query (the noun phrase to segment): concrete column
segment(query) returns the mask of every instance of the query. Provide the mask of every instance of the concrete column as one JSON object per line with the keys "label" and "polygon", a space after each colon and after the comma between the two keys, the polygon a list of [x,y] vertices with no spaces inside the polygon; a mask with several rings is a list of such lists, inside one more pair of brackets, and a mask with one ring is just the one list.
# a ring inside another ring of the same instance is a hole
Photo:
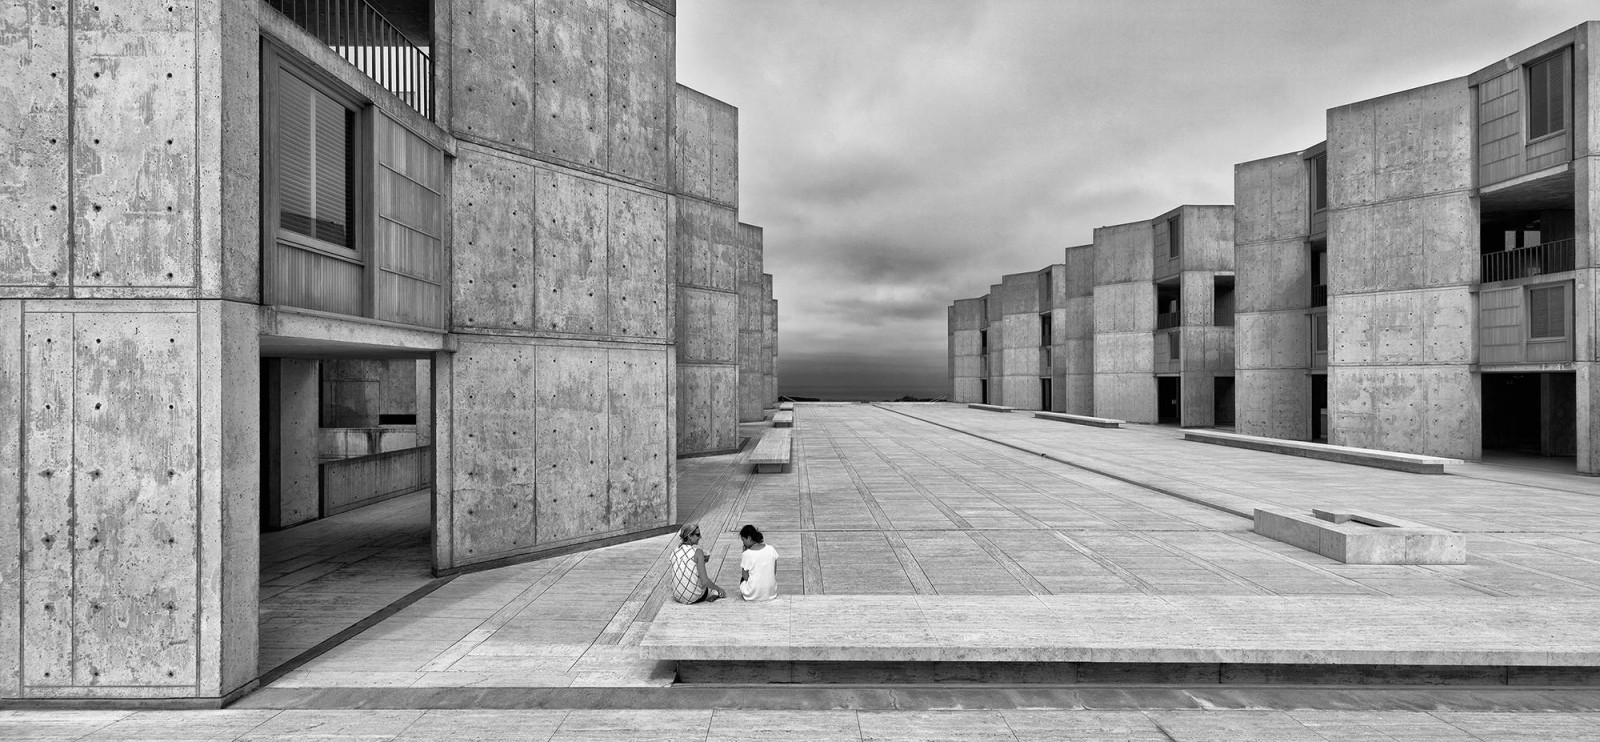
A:
{"label": "concrete column", "polygon": [[262,528],[279,529],[320,518],[320,487],[318,466],[319,386],[320,362],[313,360],[272,358],[263,360],[264,421],[264,465]]}

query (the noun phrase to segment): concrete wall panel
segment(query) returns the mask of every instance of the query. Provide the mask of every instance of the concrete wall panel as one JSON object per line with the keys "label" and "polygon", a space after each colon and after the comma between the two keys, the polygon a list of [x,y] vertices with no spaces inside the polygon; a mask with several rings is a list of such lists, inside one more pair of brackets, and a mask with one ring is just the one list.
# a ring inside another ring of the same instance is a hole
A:
{"label": "concrete wall panel", "polygon": [[[613,530],[632,531],[670,523],[672,519],[672,478],[669,470],[673,441],[668,422],[672,413],[669,404],[669,349],[664,348],[614,349],[609,350],[608,365],[609,476],[606,503],[608,513],[604,524]],[[727,420],[734,442],[728,448],[736,446],[737,430],[732,413],[718,410],[720,419]]]}
{"label": "concrete wall panel", "polygon": [[1306,307],[1310,300],[1309,249],[1304,239],[1291,238],[1283,240],[1238,245],[1236,249],[1237,265],[1236,298],[1238,315]]}
{"label": "concrete wall panel", "polygon": [[1475,335],[1472,313],[1473,297],[1465,286],[1435,290],[1337,296],[1331,298],[1330,317],[1338,317],[1338,322],[1330,322],[1330,364],[1359,365],[1467,364],[1474,361]]}
{"label": "concrete wall panel", "polygon": [[1317,413],[1311,407],[1311,380],[1304,370],[1296,368],[1249,369],[1241,367],[1237,372],[1235,394],[1236,404],[1236,430],[1243,434],[1297,440],[1308,440],[1311,434],[1310,415]]}
{"label": "concrete wall panel", "polygon": [[535,284],[537,288],[536,323],[539,330],[591,334],[602,333],[607,328],[608,206],[606,185],[595,181],[539,168],[535,201],[536,229]]}
{"label": "concrete wall panel", "polygon": [[193,685],[197,680],[197,647],[193,646],[200,601],[194,575],[198,532],[198,326],[194,313],[74,314],[74,389],[72,501],[37,505],[69,508],[73,515],[73,680],[76,685],[140,686]]}
{"label": "concrete wall panel", "polygon": [[692,364],[680,362],[678,366],[679,379],[678,454],[702,453],[733,450],[738,446],[737,414],[738,410],[738,368],[726,365]]}
{"label": "concrete wall panel", "polygon": [[740,236],[736,210],[691,198],[678,198],[677,202],[677,222],[675,227],[678,238],[677,282],[681,285],[691,285],[727,291],[738,291],[741,276],[738,247]]}
{"label": "concrete wall panel", "polygon": [[1095,280],[1094,244],[1065,248],[1062,272],[1066,282],[1061,297],[1069,298],[1092,297]]}
{"label": "concrete wall panel", "polygon": [[1132,283],[1103,284],[1095,287],[1093,320],[1096,334],[1115,332],[1149,332],[1155,330],[1156,291],[1153,283],[1144,281]]}
{"label": "concrete wall panel", "polygon": [[1182,208],[1183,229],[1183,267],[1185,271],[1234,271],[1235,218],[1233,206],[1186,206]]}
{"label": "concrete wall panel", "polygon": [[68,197],[68,71],[69,57],[68,14],[72,6],[58,0],[34,0],[12,4],[10,11],[0,16],[0,56],[11,61],[8,84],[0,88],[0,140],[10,143],[0,163],[0,246],[0,291],[7,295],[49,295],[49,288],[67,285],[70,273],[68,232],[72,225]]}
{"label": "concrete wall panel", "polygon": [[[1299,152],[1295,152],[1235,165],[1235,239],[1240,250],[1246,245],[1262,242],[1302,239],[1307,234],[1309,207],[1309,175],[1305,160]],[[1248,264],[1241,251],[1236,263],[1240,272],[1242,292],[1243,274]]]}
{"label": "concrete wall panel", "polygon": [[487,151],[466,144],[459,149],[454,173],[453,222],[455,239],[451,253],[454,267],[453,294],[453,323],[459,327],[524,330],[535,330],[536,280],[534,230],[530,229],[535,218],[534,200],[539,171],[533,167],[491,154]]}
{"label": "concrete wall panel", "polygon": [[1094,377],[1094,415],[1139,423],[1156,423],[1156,378],[1148,373],[1097,373]]}
{"label": "concrete wall panel", "polygon": [[710,165],[711,179],[709,197],[716,202],[738,205],[739,183],[738,125],[737,109],[725,104],[711,109]]}
{"label": "concrete wall panel", "polygon": [[75,111],[73,139],[74,219],[73,283],[80,287],[189,287],[198,285],[195,198],[196,149],[195,58],[195,14],[168,11],[166,6],[137,3],[73,4],[73,107]]}
{"label": "concrete wall panel", "polygon": [[1093,245],[1094,279],[1097,291],[1102,285],[1151,280],[1153,273],[1153,236],[1149,220],[1120,225],[1095,228]]}
{"label": "concrete wall panel", "polygon": [[668,140],[675,72],[674,20],[629,0],[611,0],[608,76],[608,134],[609,171],[659,186],[667,184],[669,151]]}
{"label": "concrete wall panel", "polygon": [[981,401],[981,388],[980,379],[973,377],[957,377],[953,384],[950,401],[956,403],[977,403]]}
{"label": "concrete wall panel", "polygon": [[439,560],[444,567],[483,561],[530,548],[536,543],[536,476],[541,462],[535,445],[545,421],[538,416],[541,365],[537,362],[535,345],[483,342],[463,339],[450,367],[455,424],[440,430],[441,435],[453,434],[454,480],[451,488],[440,493],[451,500],[451,549]]}
{"label": "concrete wall panel", "polygon": [[706,198],[710,198],[712,174],[710,157],[711,143],[711,107],[715,100],[678,84],[675,88],[676,98],[676,121],[674,135],[675,158],[674,187],[677,192]]}
{"label": "concrete wall panel", "polygon": [[654,195],[617,187],[609,188],[608,250],[609,264],[606,308],[609,316],[608,330],[611,335],[651,338],[666,338],[668,315],[667,284],[669,272],[667,249],[668,224],[667,199]]}
{"label": "concrete wall panel", "polygon": [[990,296],[999,302],[1001,315],[1013,315],[1027,313],[1037,314],[1041,309],[1039,302],[1039,281],[1037,271],[1003,276],[1000,292]]}
{"label": "concrete wall panel", "polygon": [[1236,364],[1238,369],[1304,369],[1310,366],[1310,320],[1304,310],[1289,310],[1281,312],[1240,314],[1236,327]]}
{"label": "concrete wall panel", "polygon": [[1477,207],[1467,192],[1459,192],[1431,197],[1387,202],[1364,208],[1332,211],[1329,215],[1329,291],[1336,294],[1431,287],[1468,283],[1477,280],[1478,256]]}
{"label": "concrete wall panel", "polygon": [[74,317],[71,313],[33,313],[24,315],[25,398],[22,437],[26,444],[22,468],[24,505],[20,508],[21,538],[21,583],[25,585],[22,620],[27,640],[22,646],[21,685],[25,687],[71,686],[75,683],[72,644],[77,598],[74,589],[74,513],[72,509],[74,425],[77,405]]}
{"label": "concrete wall panel", "polygon": [[1464,77],[1328,110],[1328,192],[1330,208],[1336,209],[1375,202],[1470,188],[1473,182],[1470,120],[1471,96]]}
{"label": "concrete wall panel", "polygon": [[0,420],[8,421],[0,426],[0,523],[9,523],[10,527],[0,528],[0,589],[0,636],[0,697],[18,697],[22,694],[20,672],[23,641],[21,621],[22,595],[20,588],[22,576],[22,484],[25,473],[22,457],[23,443],[22,428],[32,408],[25,405],[23,375],[26,360],[21,301],[0,300],[0,389],[14,390],[11,394],[0,395]]}
{"label": "concrete wall panel", "polygon": [[1345,366],[1329,368],[1329,389],[1331,425],[1330,442],[1334,444],[1442,456],[1475,459],[1481,455],[1481,412],[1478,380],[1466,366],[1404,367]]}
{"label": "concrete wall panel", "polygon": [[1060,392],[1056,401],[1057,410],[1071,414],[1095,415],[1094,395],[1095,377],[1091,374],[1062,374]]}
{"label": "concrete wall panel", "polygon": [[1209,373],[1184,373],[1180,381],[1180,427],[1210,427],[1215,425],[1215,397],[1214,376]]}
{"label": "concrete wall panel", "polygon": [[536,446],[540,457],[536,477],[537,501],[536,531],[539,543],[559,542],[603,532],[607,521],[607,469],[609,457],[608,354],[604,348],[584,347],[542,346],[535,351],[539,374]]}
{"label": "concrete wall panel", "polygon": [[1154,361],[1154,346],[1151,333],[1142,332],[1127,333],[1113,333],[1097,334],[1094,343],[1094,371],[1096,375],[1117,374],[1152,373]]}
{"label": "concrete wall panel", "polygon": [[538,83],[534,104],[537,123],[536,150],[542,155],[593,168],[608,169],[607,145],[610,126],[608,84],[609,28],[612,0],[536,0],[537,18],[534,27],[534,74]]}
{"label": "concrete wall panel", "polygon": [[458,19],[451,26],[456,53],[452,61],[452,84],[459,93],[451,97],[452,128],[461,133],[527,150],[535,148],[535,133],[541,122],[534,103],[541,77],[535,73],[535,59],[548,45],[535,45],[535,29],[540,11],[546,9],[531,3],[507,3],[496,0],[454,0],[452,6]]}

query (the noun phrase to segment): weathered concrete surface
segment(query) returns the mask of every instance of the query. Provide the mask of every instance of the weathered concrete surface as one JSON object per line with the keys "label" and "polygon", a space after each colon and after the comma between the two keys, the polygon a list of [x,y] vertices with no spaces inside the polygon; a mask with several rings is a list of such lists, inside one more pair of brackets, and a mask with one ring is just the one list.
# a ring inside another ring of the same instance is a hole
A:
{"label": "weathered concrete surface", "polygon": [[263,513],[262,528],[267,529],[283,528],[320,517],[318,484],[319,364],[313,360],[276,358],[263,360],[264,372],[262,380],[265,407],[262,425],[264,432],[264,478],[262,483]]}
{"label": "weathered concrete surface", "polygon": [[983,334],[988,327],[988,296],[969,299],[958,299],[947,310],[947,343],[948,361],[951,384],[949,402],[982,402],[981,381],[985,374],[985,358]]}
{"label": "weathered concrete surface", "polygon": [[450,27],[453,34],[452,83],[454,90],[451,128],[457,136],[562,164],[599,171],[664,190],[669,186],[669,142],[675,68],[675,19],[651,5],[633,0],[586,0],[574,3],[545,0],[517,6],[477,1],[454,3]]}
{"label": "weathered concrete surface", "polygon": [[676,298],[676,353],[678,381],[677,436],[678,456],[733,450],[738,444],[737,427],[741,414],[739,374],[743,323],[739,317],[743,285],[749,278],[753,236],[737,222],[737,109],[685,87],[677,86],[678,115],[674,144],[676,208],[674,227]]}
{"label": "weathered concrete surface", "polygon": [[259,470],[259,394],[254,311],[244,305],[172,300],[141,302],[7,301],[3,316],[22,343],[6,346],[3,363],[19,381],[20,445],[4,448],[18,484],[3,507],[16,514],[23,539],[11,543],[7,581],[21,589],[24,598],[3,609],[12,638],[27,638],[0,698],[221,697],[253,678],[255,653],[254,599]]}
{"label": "weathered concrete surface", "polygon": [[778,393],[778,303],[773,297],[773,283],[771,274],[762,274],[762,295],[764,300],[762,306],[762,342],[759,360],[761,364],[763,381],[762,396],[763,408],[777,401]]}
{"label": "weathered concrete surface", "polygon": [[759,422],[763,417],[764,383],[760,358],[764,328],[762,306],[763,298],[762,289],[764,233],[761,227],[740,222],[738,226],[740,236],[739,243],[743,256],[739,264],[739,306],[738,310],[739,332],[739,422]]}
{"label": "weathered concrete surface", "polygon": [[1475,345],[1471,288],[1476,276],[1478,218],[1472,188],[1471,96],[1465,77],[1329,110],[1328,116],[1329,190],[1328,240],[1331,332],[1329,362],[1330,443],[1465,458],[1479,457],[1481,417],[1477,379],[1470,371]]}

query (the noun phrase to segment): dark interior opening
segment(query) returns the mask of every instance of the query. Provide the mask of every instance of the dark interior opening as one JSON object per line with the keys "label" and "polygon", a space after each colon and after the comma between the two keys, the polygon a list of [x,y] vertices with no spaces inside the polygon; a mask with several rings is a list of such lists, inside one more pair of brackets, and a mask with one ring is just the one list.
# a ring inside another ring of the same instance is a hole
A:
{"label": "dark interior opening", "polygon": [[1157,417],[1159,423],[1180,423],[1181,397],[1180,379],[1176,377],[1157,377],[1157,388],[1158,402]]}

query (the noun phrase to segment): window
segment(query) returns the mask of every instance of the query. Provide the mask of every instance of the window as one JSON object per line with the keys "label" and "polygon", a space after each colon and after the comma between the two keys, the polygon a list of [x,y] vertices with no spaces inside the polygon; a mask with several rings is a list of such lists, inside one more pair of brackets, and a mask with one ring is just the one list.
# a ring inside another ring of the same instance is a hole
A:
{"label": "window", "polygon": [[1040,331],[1039,346],[1049,347],[1052,343],[1053,325],[1051,313],[1043,313],[1039,315],[1040,323]]}
{"label": "window", "polygon": [[1534,287],[1528,290],[1528,309],[1529,339],[1557,339],[1566,337],[1565,308],[1565,285]]}
{"label": "window", "polygon": [[980,330],[980,354],[988,354],[988,330]]}
{"label": "window", "polygon": [[1182,244],[1181,233],[1181,224],[1180,217],[1174,216],[1168,220],[1168,255],[1169,259],[1176,259],[1180,257]]}
{"label": "window", "polygon": [[1169,357],[1172,361],[1180,359],[1181,347],[1180,333],[1175,331],[1167,333]]}
{"label": "window", "polygon": [[276,98],[277,127],[274,136],[274,157],[276,169],[279,230],[312,240],[315,246],[325,248],[331,246],[354,252],[356,112],[287,69],[280,68]]}
{"label": "window", "polygon": [[1310,196],[1312,211],[1319,211],[1327,208],[1327,165],[1326,154],[1322,153],[1308,159]]}
{"label": "window", "polygon": [[1567,114],[1567,74],[1566,55],[1564,51],[1527,66],[1527,138],[1531,140],[1564,131]]}

